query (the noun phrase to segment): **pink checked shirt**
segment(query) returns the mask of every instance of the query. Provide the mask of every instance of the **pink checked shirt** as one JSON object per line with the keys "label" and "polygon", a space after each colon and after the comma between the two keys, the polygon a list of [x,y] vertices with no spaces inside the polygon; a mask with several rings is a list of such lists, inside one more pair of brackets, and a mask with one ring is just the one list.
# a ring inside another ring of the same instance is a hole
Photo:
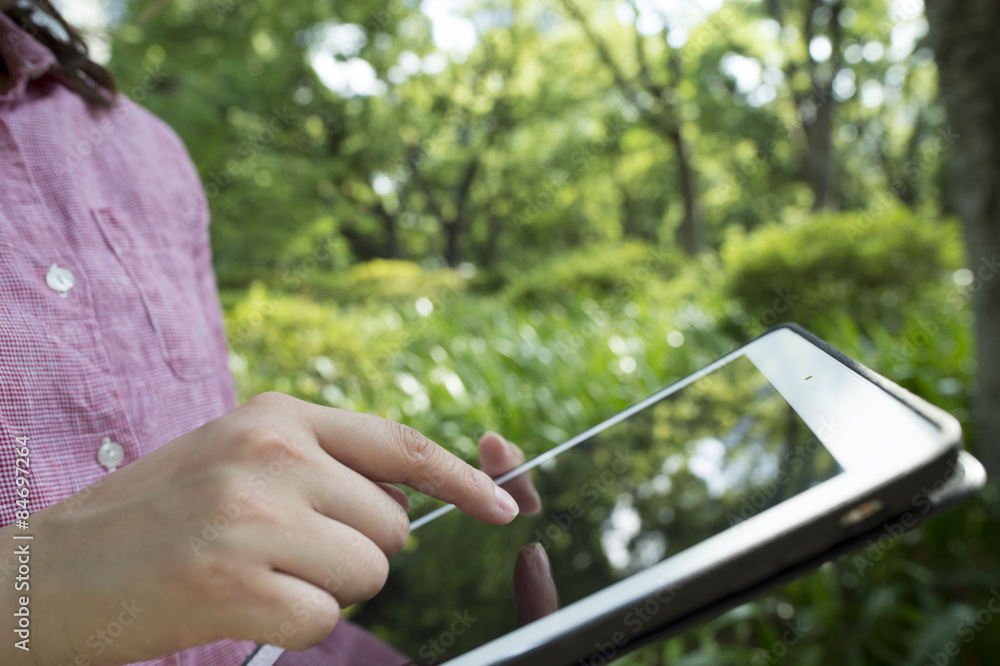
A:
{"label": "pink checked shirt", "polygon": [[[178,137],[163,123],[125,98],[110,110],[95,110],[64,86],[53,69],[54,55],[0,12],[0,55],[10,75],[7,94],[0,97],[0,514],[3,526],[15,521],[14,453],[17,438],[29,437],[31,513],[71,495],[164,444],[235,407],[236,397],[227,362],[227,347],[211,261],[208,234],[209,213],[198,175]],[[285,653],[276,661],[280,666],[400,665],[402,658],[343,621],[326,642],[304,653]],[[253,650],[253,643],[222,641],[147,662],[159,666],[239,666]],[[13,571],[0,567],[0,584],[9,584]]]}

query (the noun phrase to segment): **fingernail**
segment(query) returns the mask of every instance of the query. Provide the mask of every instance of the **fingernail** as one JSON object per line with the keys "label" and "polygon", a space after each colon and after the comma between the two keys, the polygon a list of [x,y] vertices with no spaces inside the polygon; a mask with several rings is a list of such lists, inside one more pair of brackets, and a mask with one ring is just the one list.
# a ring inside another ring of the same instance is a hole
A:
{"label": "fingernail", "polygon": [[550,565],[544,548],[541,544],[536,542],[534,545],[533,562],[533,566],[540,575],[547,578],[551,577]]}
{"label": "fingernail", "polygon": [[495,485],[495,491],[497,503],[500,509],[505,513],[514,518],[519,512],[519,508],[513,497],[506,491],[498,486]]}

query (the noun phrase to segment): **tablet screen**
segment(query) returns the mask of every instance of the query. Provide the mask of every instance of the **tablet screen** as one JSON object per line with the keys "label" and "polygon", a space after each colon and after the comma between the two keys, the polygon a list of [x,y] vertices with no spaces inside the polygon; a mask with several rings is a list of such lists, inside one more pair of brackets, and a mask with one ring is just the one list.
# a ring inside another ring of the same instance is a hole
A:
{"label": "tablet screen", "polygon": [[[839,473],[842,469],[796,413],[747,358],[741,355],[705,376],[547,460],[531,472],[544,507],[539,515],[519,517],[503,528],[482,523],[453,510],[414,529],[406,549],[394,558],[386,586],[376,598],[353,608],[349,618],[414,659],[448,658],[514,630],[517,611],[513,594],[513,569],[520,547],[538,541],[546,548],[563,607],[702,541]],[[445,630],[461,618],[462,633]]]}

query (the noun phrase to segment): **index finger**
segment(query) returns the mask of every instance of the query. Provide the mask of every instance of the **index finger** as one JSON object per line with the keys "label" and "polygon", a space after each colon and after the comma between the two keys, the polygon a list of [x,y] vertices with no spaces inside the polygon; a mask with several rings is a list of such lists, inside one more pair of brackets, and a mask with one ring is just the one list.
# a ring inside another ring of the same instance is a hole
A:
{"label": "index finger", "polygon": [[323,449],[331,456],[373,481],[388,483],[402,483],[422,493],[452,504],[469,515],[493,524],[507,524],[519,513],[516,501],[487,475],[446,450],[413,428],[376,416],[303,402],[306,420]]}

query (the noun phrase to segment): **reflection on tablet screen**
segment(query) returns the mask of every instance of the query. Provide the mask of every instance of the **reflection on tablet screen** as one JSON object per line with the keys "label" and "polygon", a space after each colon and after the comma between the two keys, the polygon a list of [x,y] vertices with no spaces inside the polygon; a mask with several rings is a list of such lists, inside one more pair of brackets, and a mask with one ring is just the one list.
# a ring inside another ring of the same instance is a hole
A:
{"label": "reflection on tablet screen", "polygon": [[[804,422],[747,358],[738,355],[732,362],[543,463],[532,474],[544,507],[537,516],[520,516],[505,527],[490,526],[453,510],[414,531],[407,548],[393,560],[388,582],[377,598],[353,608],[350,618],[412,658],[448,658],[514,630],[516,614],[512,583],[514,563],[521,547],[536,540],[546,548],[562,606],[573,603],[838,474],[842,470]],[[445,631],[460,617],[463,631]]]}

